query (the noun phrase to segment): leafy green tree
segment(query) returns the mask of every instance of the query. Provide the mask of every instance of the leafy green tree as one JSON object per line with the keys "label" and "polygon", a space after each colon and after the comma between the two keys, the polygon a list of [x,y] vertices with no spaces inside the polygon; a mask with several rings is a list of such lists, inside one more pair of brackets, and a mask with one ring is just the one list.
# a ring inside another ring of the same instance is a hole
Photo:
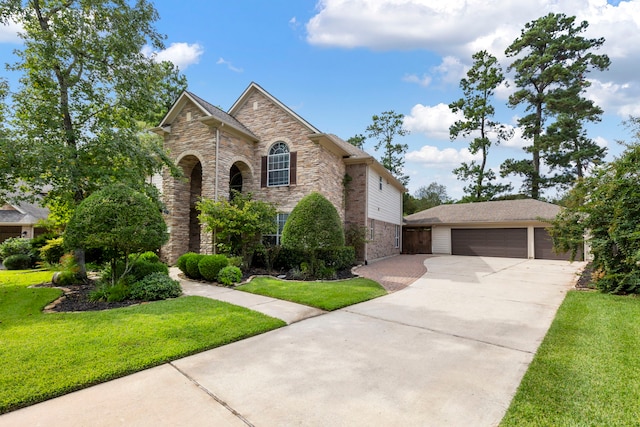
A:
{"label": "leafy green tree", "polygon": [[[528,160],[507,159],[501,167],[501,175],[517,174],[523,176],[525,188],[532,198],[538,199],[543,189],[554,185],[558,181],[551,177],[543,176],[541,172],[541,163],[547,153],[554,152],[558,145],[558,139],[547,132],[547,120],[555,118],[559,115],[569,113],[571,108],[592,108],[588,104],[582,103],[579,94],[589,85],[586,76],[591,69],[604,70],[609,67],[609,58],[605,55],[597,55],[591,52],[603,45],[605,39],[588,39],[581,36],[588,26],[586,20],[575,26],[575,17],[568,17],[563,14],[551,13],[526,24],[520,35],[505,51],[507,56],[516,58],[508,69],[515,71],[514,83],[517,88],[516,92],[509,97],[509,104],[512,108],[523,104],[527,113],[517,121],[522,128],[524,137],[531,141],[531,145],[524,149],[533,156]],[[585,112],[580,112],[573,118],[586,119],[590,115]]]}
{"label": "leafy green tree", "polygon": [[581,80],[568,89],[569,96],[563,99],[553,100],[549,102],[550,109],[558,112],[557,119],[547,130],[550,146],[546,151],[545,161],[553,170],[557,170],[557,174],[554,178],[556,183],[566,186],[573,184],[576,179],[580,180],[585,176],[585,172],[592,166],[601,164],[606,154],[606,147],[600,147],[593,140],[589,138],[584,127],[584,122],[599,122],[603,111],[591,101],[580,95],[583,90],[584,83]]}
{"label": "leafy green tree", "polygon": [[363,134],[358,134],[350,138],[346,141],[349,143],[354,146],[358,148],[363,149],[363,148],[366,138]]}
{"label": "leafy green tree", "polygon": [[[157,172],[165,165],[177,174],[177,169],[165,154],[158,139],[141,138],[144,121],[155,120],[166,108],[167,102],[186,82],[171,65],[158,63],[142,54],[143,47],[149,45],[156,49],[163,48],[162,37],[153,26],[159,15],[147,0],[138,0],[133,4],[124,0],[34,1],[8,0],[0,3],[0,24],[13,20],[22,26],[23,47],[16,52],[19,58],[17,63],[8,65],[9,69],[21,73],[20,84],[12,99],[12,115],[8,118],[12,132],[10,139],[0,139],[0,150],[5,160],[0,163],[0,185],[3,192],[20,190],[21,195],[46,193],[43,203],[53,203],[73,209],[95,190],[114,182],[123,182],[135,189],[151,189],[145,178]],[[83,253],[77,252],[79,263],[83,266]]]}
{"label": "leafy green tree", "polygon": [[[115,285],[119,278],[128,274],[137,258],[130,255],[159,249],[168,239],[167,227],[157,204],[148,196],[122,184],[113,184],[93,193],[78,205],[64,232],[64,245],[70,249],[102,248],[108,254],[112,274],[111,285]],[[124,262],[125,267],[123,271],[117,267],[118,262]]]}
{"label": "leafy green tree", "polygon": [[372,124],[366,128],[367,136],[379,140],[375,146],[376,151],[383,149],[381,161],[382,165],[388,170],[401,182],[406,186],[409,181],[409,177],[403,174],[404,156],[408,148],[407,144],[394,143],[394,139],[398,136],[405,136],[409,134],[408,130],[403,128],[403,121],[404,115],[389,110],[378,115],[372,115]]}
{"label": "leafy green tree", "polygon": [[492,143],[490,136],[494,136],[496,145],[512,137],[513,131],[493,120],[495,109],[491,102],[495,90],[504,80],[504,76],[496,58],[484,50],[472,55],[474,62],[466,77],[460,80],[460,86],[463,91],[464,97],[450,104],[449,108],[454,112],[463,112],[464,119],[456,121],[450,128],[450,139],[473,136],[472,140],[469,144],[469,150],[471,154],[481,153],[482,157],[480,163],[473,160],[469,163],[463,162],[461,166],[453,170],[460,180],[471,182],[464,188],[469,201],[490,200],[497,195],[512,189],[511,185],[498,184],[492,183],[496,178],[495,174],[491,169],[487,169],[487,157]]}
{"label": "leafy green tree", "polygon": [[569,194],[567,207],[554,221],[550,232],[554,240],[554,245],[558,251],[571,250],[574,254],[582,246],[584,235],[588,236],[597,286],[605,292],[618,293],[640,293],[640,230],[638,223],[640,212],[640,119],[633,117],[629,123],[636,128],[636,142],[627,146],[626,150],[614,161],[596,168],[593,173],[579,181]]}
{"label": "leafy green tree", "polygon": [[249,266],[255,250],[262,240],[263,235],[275,233],[277,226],[276,221],[277,210],[274,204],[267,202],[252,199],[252,194],[246,194],[235,192],[231,201],[223,200],[216,201],[204,198],[197,204],[197,208],[200,212],[199,219],[205,226],[205,231],[215,233],[214,250],[222,249],[222,251],[231,255],[242,255],[244,265]]}
{"label": "leafy green tree", "polygon": [[412,195],[405,193],[403,201],[403,213],[407,215],[443,204],[448,203],[452,201],[447,193],[446,186],[433,182],[426,186],[419,187]]}
{"label": "leafy green tree", "polygon": [[312,255],[319,249],[332,248],[344,246],[345,242],[344,232],[339,215],[335,207],[324,196],[314,191],[300,200],[289,216],[283,230],[281,242],[283,247],[290,249],[305,251]]}

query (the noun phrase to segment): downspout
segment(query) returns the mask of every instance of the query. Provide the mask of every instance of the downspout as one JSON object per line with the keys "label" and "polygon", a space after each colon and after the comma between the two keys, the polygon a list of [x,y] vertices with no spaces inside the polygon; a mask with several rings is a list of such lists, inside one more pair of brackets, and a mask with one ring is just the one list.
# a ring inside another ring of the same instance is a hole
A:
{"label": "downspout", "polygon": [[215,156],[216,160],[215,161],[215,180],[214,201],[217,202],[218,200],[218,182],[219,184],[218,177],[219,155],[219,140],[220,136],[219,127],[216,127],[216,133],[215,142],[216,140]]}

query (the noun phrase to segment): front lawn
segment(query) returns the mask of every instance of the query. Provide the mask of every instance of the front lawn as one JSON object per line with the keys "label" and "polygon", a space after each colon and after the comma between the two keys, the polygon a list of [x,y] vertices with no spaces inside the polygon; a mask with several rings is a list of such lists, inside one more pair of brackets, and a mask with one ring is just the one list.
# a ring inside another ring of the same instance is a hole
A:
{"label": "front lawn", "polygon": [[284,326],[284,322],[244,308],[205,298],[192,296],[96,312],[42,314],[41,309],[62,294],[55,288],[28,288],[29,284],[50,281],[51,272],[26,272],[0,271],[0,358],[2,365],[0,372],[0,414],[101,382],[116,378],[182,357]]}
{"label": "front lawn", "polygon": [[235,288],[239,290],[289,301],[318,308],[324,310],[331,311],[381,296],[387,294],[386,290],[376,282],[368,279],[358,278],[340,281],[285,281],[269,277],[259,277],[246,284]]}
{"label": "front lawn", "polygon": [[572,291],[568,294],[526,374],[500,426],[623,426],[640,425],[640,299],[636,297],[610,295],[593,292]]}

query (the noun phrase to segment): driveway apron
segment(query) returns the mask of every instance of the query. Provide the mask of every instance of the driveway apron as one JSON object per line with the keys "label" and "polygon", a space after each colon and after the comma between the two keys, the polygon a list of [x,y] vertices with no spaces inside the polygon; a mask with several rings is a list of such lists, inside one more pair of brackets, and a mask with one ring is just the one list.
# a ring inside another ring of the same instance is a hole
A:
{"label": "driveway apron", "polygon": [[[520,381],[567,291],[574,283],[583,264],[554,261],[475,257],[443,256],[423,260],[429,272],[406,288],[377,299],[301,321],[268,333],[172,362],[158,370],[178,384],[174,405],[165,405],[166,395],[155,390],[137,391],[136,405],[115,417],[109,396],[103,394],[103,407],[112,408],[109,415],[97,405],[91,406],[91,420],[114,416],[105,425],[144,425],[144,417],[135,414],[153,413],[155,425],[203,425],[240,425],[273,426],[492,426],[499,423]],[[64,417],[64,406],[53,402],[64,399],[81,406],[81,395],[99,387],[109,391],[108,383],[25,409],[35,419],[39,410],[49,425],[83,425]],[[27,425],[17,411],[0,417],[0,425]],[[199,410],[194,413],[192,393],[199,396]],[[141,381],[154,370],[137,373]],[[110,383],[131,381],[131,376]]]}

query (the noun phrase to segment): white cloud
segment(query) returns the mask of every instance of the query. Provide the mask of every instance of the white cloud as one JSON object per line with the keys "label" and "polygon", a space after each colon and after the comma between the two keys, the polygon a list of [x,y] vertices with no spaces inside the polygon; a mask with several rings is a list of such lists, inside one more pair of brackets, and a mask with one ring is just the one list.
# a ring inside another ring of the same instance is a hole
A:
{"label": "white cloud", "polygon": [[441,76],[441,80],[446,83],[454,84],[458,84],[462,78],[466,75],[468,68],[459,60],[461,59],[451,56],[447,56],[443,58],[442,62],[439,66],[435,67],[434,71]]}
{"label": "white cloud", "polygon": [[179,42],[181,43],[173,43],[167,48],[158,52],[153,51],[148,46],[143,49],[143,53],[148,56],[154,56],[157,61],[170,61],[182,71],[186,70],[190,65],[198,63],[204,52],[204,48],[199,44],[196,43],[192,44]]}
{"label": "white cloud", "polygon": [[404,127],[413,133],[417,132],[422,133],[429,137],[441,140],[449,140],[449,127],[457,120],[462,118],[461,113],[453,113],[446,104],[441,103],[435,106],[427,106],[420,104],[415,105],[412,109],[410,114],[404,118]]}
{"label": "white cloud", "polygon": [[450,168],[459,166],[463,162],[468,162],[481,159],[481,155],[472,155],[466,147],[459,150],[452,148],[441,149],[435,146],[425,145],[417,151],[412,151],[406,154],[406,161],[418,163],[424,166],[427,166],[441,168]]}
{"label": "white cloud", "polygon": [[12,21],[5,25],[0,24],[0,43],[20,43],[21,39],[19,38],[18,33],[22,30],[22,26]]}
{"label": "white cloud", "polygon": [[239,73],[243,72],[243,70],[244,69],[235,67],[231,62],[227,61],[223,58],[221,56],[216,63],[217,64],[222,65],[226,65],[229,70]]}
{"label": "white cloud", "polygon": [[[437,77],[458,83],[461,69],[470,65],[472,53],[484,49],[496,56],[505,69],[510,60],[504,55],[505,48],[518,37],[525,24],[550,12],[576,16],[576,23],[585,20],[590,24],[584,37],[606,39],[603,46],[597,53],[608,54],[612,61],[610,69],[604,73],[594,72],[589,75],[595,85],[588,92],[607,113],[614,112],[622,117],[640,114],[640,80],[637,71],[640,67],[640,0],[621,1],[615,6],[604,0],[532,0],[525,2],[518,0],[503,0],[499,7],[485,0],[450,0],[446,2],[429,0],[319,0],[316,14],[306,23],[307,43],[329,47],[352,48],[360,47],[375,50],[402,50],[421,49],[437,53],[444,58],[440,67],[441,75],[434,69],[424,74],[419,71],[406,76],[404,80],[427,86]],[[511,91],[504,86],[495,91],[499,99],[505,99]],[[460,57],[457,63],[447,61]]]}
{"label": "white cloud", "polygon": [[410,83],[415,83],[423,87],[426,87],[430,85],[432,81],[432,77],[428,76],[429,75],[423,74],[420,78],[418,75],[414,74],[408,74],[403,77],[403,81]]}

